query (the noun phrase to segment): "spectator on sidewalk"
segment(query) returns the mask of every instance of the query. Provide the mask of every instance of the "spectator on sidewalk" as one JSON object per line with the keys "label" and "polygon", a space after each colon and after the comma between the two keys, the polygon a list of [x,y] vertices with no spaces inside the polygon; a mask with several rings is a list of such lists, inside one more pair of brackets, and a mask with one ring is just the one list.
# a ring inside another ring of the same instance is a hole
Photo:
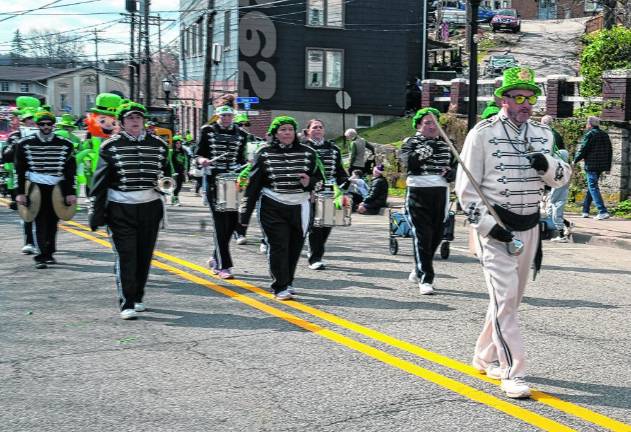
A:
{"label": "spectator on sidewalk", "polygon": [[367,183],[362,179],[362,170],[357,169],[352,172],[351,178],[349,176],[349,181],[350,185],[348,190],[352,198],[352,211],[356,212],[358,208],[360,203],[368,196],[369,190]]}
{"label": "spectator on sidewalk", "polygon": [[565,146],[562,135],[551,125],[554,119],[551,115],[546,115],[541,118],[541,123],[549,127],[552,131],[554,138],[554,150],[560,150],[565,149]]}
{"label": "spectator on sidewalk", "polygon": [[372,215],[378,214],[381,208],[387,206],[388,188],[388,183],[383,174],[385,167],[381,164],[374,167],[373,172],[373,177],[368,195],[358,207],[357,212],[361,214]]}
{"label": "spectator on sidewalk", "polygon": [[349,129],[345,131],[345,137],[351,141],[350,148],[350,156],[349,171],[352,172],[359,169],[364,174],[370,172],[371,167],[371,162],[374,162],[374,152],[375,154],[374,146],[369,143],[363,138],[358,135],[355,129]]}
{"label": "spectator on sidewalk", "polygon": [[612,160],[612,146],[608,134],[600,129],[600,121],[598,117],[590,116],[587,121],[586,131],[582,139],[581,145],[573,161],[575,164],[582,160],[584,161],[584,168],[586,175],[587,189],[583,203],[582,216],[588,218],[591,205],[593,200],[599,212],[595,219],[598,220],[603,220],[610,217],[600,192],[598,183],[602,172],[608,174],[611,168]]}
{"label": "spectator on sidewalk", "polygon": [[[548,216],[551,217],[554,224],[558,232],[558,236],[551,239],[552,242],[567,243],[568,241],[566,233],[566,225],[568,225],[564,219],[564,208],[567,202],[569,191],[569,182],[562,186],[551,190],[548,206],[546,210]],[[564,162],[568,162],[569,158],[568,150],[562,149],[556,152],[556,156],[563,160]]]}

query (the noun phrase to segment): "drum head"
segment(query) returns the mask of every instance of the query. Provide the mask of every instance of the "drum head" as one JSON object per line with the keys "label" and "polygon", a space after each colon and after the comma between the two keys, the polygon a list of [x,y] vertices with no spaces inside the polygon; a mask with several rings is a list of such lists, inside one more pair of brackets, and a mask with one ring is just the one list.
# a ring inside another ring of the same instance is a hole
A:
{"label": "drum head", "polygon": [[26,222],[32,222],[38,214],[41,204],[41,195],[40,190],[37,184],[26,181],[27,201],[27,205],[22,205],[18,204],[18,212],[21,218]]}
{"label": "drum head", "polygon": [[53,208],[55,213],[59,218],[61,220],[67,221],[72,219],[76,212],[76,205],[66,205],[65,198],[63,194],[59,185],[56,185],[53,190],[52,195],[52,200]]}

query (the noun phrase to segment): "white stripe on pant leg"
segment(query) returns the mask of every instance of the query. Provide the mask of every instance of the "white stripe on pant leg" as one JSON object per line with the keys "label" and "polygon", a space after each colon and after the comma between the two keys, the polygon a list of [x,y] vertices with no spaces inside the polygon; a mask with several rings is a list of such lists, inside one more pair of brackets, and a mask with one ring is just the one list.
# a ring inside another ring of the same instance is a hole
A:
{"label": "white stripe on pant leg", "polygon": [[422,262],[418,253],[418,249],[420,246],[420,241],[417,235],[415,226],[412,219],[412,214],[411,214],[409,201],[410,189],[408,188],[406,195],[405,206],[407,213],[407,221],[411,228],[413,237],[414,245],[413,250],[415,258],[416,263],[415,268],[419,270],[423,276],[419,279],[420,283],[423,283],[425,278],[425,273],[422,266]]}
{"label": "white stripe on pant leg", "polygon": [[118,298],[122,300],[122,303],[119,304],[119,308],[122,310],[123,305],[127,302],[122,288],[122,282],[120,270],[120,256],[116,248],[111,230],[110,231],[109,226],[107,230],[108,232],[112,249],[115,255],[115,267],[114,265],[115,272],[115,276],[117,291]]}

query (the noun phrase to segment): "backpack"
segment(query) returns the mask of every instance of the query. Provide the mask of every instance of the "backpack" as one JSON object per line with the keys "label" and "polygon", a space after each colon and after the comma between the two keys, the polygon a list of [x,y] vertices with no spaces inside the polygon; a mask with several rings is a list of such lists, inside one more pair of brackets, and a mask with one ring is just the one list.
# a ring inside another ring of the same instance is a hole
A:
{"label": "backpack", "polygon": [[401,237],[411,237],[412,235],[411,227],[406,214],[398,212],[392,212],[390,221],[391,227],[391,231],[393,235]]}

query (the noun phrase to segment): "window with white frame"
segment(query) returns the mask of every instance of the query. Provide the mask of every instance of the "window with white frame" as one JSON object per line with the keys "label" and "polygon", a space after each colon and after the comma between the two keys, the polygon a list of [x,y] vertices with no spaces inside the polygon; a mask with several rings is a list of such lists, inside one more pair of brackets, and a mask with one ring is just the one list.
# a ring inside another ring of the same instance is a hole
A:
{"label": "window with white frame", "polygon": [[197,37],[198,25],[199,24],[195,23],[190,27],[191,37],[191,56],[193,56],[194,57],[198,55],[197,42]]}
{"label": "window with white frame", "polygon": [[307,12],[306,24],[310,26],[342,27],[344,21],[343,17],[344,7],[344,0],[308,0],[307,5]]}
{"label": "window with white frame", "polygon": [[343,86],[343,50],[312,48],[308,48],[306,54],[306,87],[314,89],[341,89]]}
{"label": "window with white frame", "polygon": [[5,81],[1,81],[0,84],[0,91],[7,92],[9,91],[9,82]]}
{"label": "window with white frame", "polygon": [[20,83],[19,89],[20,87],[20,92],[25,93],[31,92],[30,91],[30,84],[28,83]]}
{"label": "window with white frame", "polygon": [[205,35],[204,30],[204,23],[203,17],[200,17],[197,22],[198,24],[198,35],[197,33],[198,40],[197,44],[198,44],[199,55],[202,56],[204,53],[205,46],[204,35]]}
{"label": "window with white frame", "polygon": [[602,6],[599,0],[585,0],[584,3],[584,11],[587,12],[593,12],[602,10]]}
{"label": "window with white frame", "polygon": [[372,115],[362,114],[358,114],[356,117],[356,127],[359,128],[369,128],[373,126],[373,117]]}

